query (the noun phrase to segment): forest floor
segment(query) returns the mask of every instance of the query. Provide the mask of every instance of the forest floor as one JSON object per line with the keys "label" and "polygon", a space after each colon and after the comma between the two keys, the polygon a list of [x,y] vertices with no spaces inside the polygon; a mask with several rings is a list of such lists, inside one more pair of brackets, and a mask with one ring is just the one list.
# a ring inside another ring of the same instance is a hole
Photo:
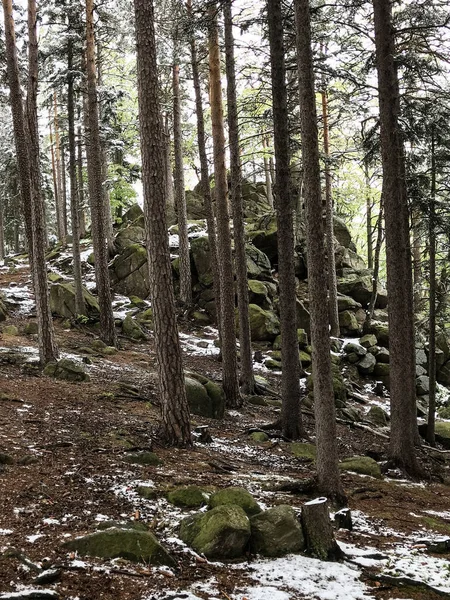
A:
{"label": "forest floor", "polygon": [[[167,503],[163,491],[174,486],[194,483],[207,488],[241,485],[250,491],[263,508],[288,503],[298,510],[309,496],[276,490],[277,486],[311,477],[313,464],[293,457],[290,444],[275,436],[260,446],[249,440],[248,429],[277,420],[279,407],[245,405],[241,410],[229,411],[221,422],[194,417],[195,425],[207,425],[214,441],[209,444],[196,443],[192,450],[168,449],[158,444],[157,429],[159,415],[152,340],[138,344],[121,337],[119,353],[109,357],[93,356],[86,366],[90,382],[72,383],[52,379],[35,370],[1,361],[2,353],[15,348],[35,359],[38,345],[32,336],[3,336],[0,341],[0,451],[14,457],[13,465],[0,465],[0,598],[55,597],[70,600],[206,600],[267,600],[312,599],[326,600],[393,599],[432,600],[450,596],[450,565],[447,555],[430,554],[422,540],[450,536],[450,487],[434,477],[422,482],[408,481],[389,471],[381,480],[344,472],[343,481],[353,518],[353,531],[339,530],[335,534],[347,557],[342,563],[327,563],[297,554],[278,559],[259,559],[253,556],[229,564],[209,562],[186,547],[177,536],[179,522],[188,513]],[[102,520],[144,521],[176,558],[177,568],[154,568],[118,560],[80,559],[63,548],[63,541],[95,530]],[[220,365],[213,350],[198,351],[197,341],[206,335],[203,331],[192,331],[181,322],[185,367],[220,381]],[[386,441],[372,432],[338,424],[340,458],[369,453],[382,459]],[[95,339],[91,332],[82,328],[65,330],[59,320],[55,321],[59,347],[63,355],[82,361],[79,349]],[[130,465],[124,459],[130,451],[152,449],[163,462],[160,466]],[[0,288],[24,285],[29,281],[25,268],[12,274],[0,273]],[[34,565],[57,568],[57,582],[37,586]],[[158,492],[157,500],[146,500],[135,493],[138,485],[153,486]],[[19,310],[6,322],[23,327],[31,315]],[[312,415],[305,414],[306,430],[314,437]],[[264,374],[276,390],[280,376]],[[445,475],[444,457],[438,466]]]}

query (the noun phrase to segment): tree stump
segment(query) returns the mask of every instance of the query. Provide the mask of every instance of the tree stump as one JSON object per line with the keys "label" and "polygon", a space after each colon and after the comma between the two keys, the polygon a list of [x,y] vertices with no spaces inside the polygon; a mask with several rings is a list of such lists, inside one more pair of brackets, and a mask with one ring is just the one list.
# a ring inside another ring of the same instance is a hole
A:
{"label": "tree stump", "polygon": [[343,508],[335,513],[334,517],[336,529],[346,529],[352,532],[352,519],[351,512],[349,508]]}
{"label": "tree stump", "polygon": [[302,511],[301,520],[306,543],[307,551],[313,556],[322,560],[338,560],[343,557],[343,553],[334,538],[332,525],[329,514],[329,507],[327,498],[320,497],[306,503],[302,507]]}

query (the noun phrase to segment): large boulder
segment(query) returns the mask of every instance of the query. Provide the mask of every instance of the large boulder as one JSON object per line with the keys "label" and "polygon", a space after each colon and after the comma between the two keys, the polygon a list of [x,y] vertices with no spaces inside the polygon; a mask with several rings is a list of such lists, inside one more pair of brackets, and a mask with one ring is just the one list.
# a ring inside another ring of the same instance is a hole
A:
{"label": "large boulder", "polygon": [[209,242],[207,237],[204,236],[191,240],[191,253],[193,261],[197,274],[199,282],[204,285],[207,286],[211,285],[213,280],[211,265],[211,260]]}
{"label": "large boulder", "polygon": [[244,180],[242,183],[242,197],[244,208],[244,215],[246,219],[255,218],[267,213],[272,209],[267,199],[267,193],[265,184],[261,182],[255,183]]}
{"label": "large boulder", "polygon": [[252,516],[261,512],[261,508],[251,494],[246,489],[239,487],[228,487],[212,494],[209,500],[209,507],[213,508],[224,505],[233,505],[241,507],[248,516]]}
{"label": "large boulder", "polygon": [[[50,285],[50,307],[52,313],[65,318],[77,318],[77,313],[75,306],[75,287],[73,283],[55,283]],[[85,306],[85,310],[83,314],[93,319],[97,319],[100,311],[98,301],[87,289],[83,287],[83,297]]]}
{"label": "large boulder", "polygon": [[334,235],[340,245],[356,253],[356,248],[354,244],[349,230],[347,226],[343,220],[335,215],[333,217],[333,223]]}
{"label": "large boulder", "polygon": [[127,315],[122,323],[122,331],[124,335],[134,340],[139,341],[144,341],[148,339],[148,337],[144,331],[139,323],[131,315]]}
{"label": "large boulder", "polygon": [[120,229],[115,238],[114,243],[115,250],[120,254],[127,248],[135,244],[142,244],[145,239],[145,229],[136,225],[131,225],[127,227]]}
{"label": "large boulder", "polygon": [[269,291],[267,285],[263,282],[256,280],[249,279],[247,283],[248,283],[248,287],[249,303],[255,304],[259,306],[264,309],[272,309],[272,302],[269,296]]}
{"label": "large boulder", "polygon": [[70,359],[62,359],[56,362],[52,362],[48,363],[43,371],[45,375],[53,377],[57,379],[75,382],[89,381],[89,377],[84,370],[82,365]]}
{"label": "large boulder", "polygon": [[301,526],[292,507],[285,505],[280,505],[260,513],[252,517],[250,521],[251,529],[251,533],[250,546],[253,552],[270,557],[275,557],[282,556],[288,553],[298,552],[304,549],[305,545],[304,538]]}
{"label": "large boulder", "polygon": [[365,456],[353,456],[355,457],[346,458],[339,464],[339,468],[344,471],[352,472],[364,475],[368,475],[378,479],[382,478],[381,477],[381,472],[380,467],[377,462],[373,459],[369,457]]}
{"label": "large boulder", "polygon": [[200,188],[193,190],[186,190],[185,197],[186,195],[186,201],[187,213],[188,219],[194,219],[194,220],[206,218],[206,214],[204,206],[204,201]]}
{"label": "large boulder", "polygon": [[81,556],[89,556],[108,559],[123,558],[133,562],[156,565],[166,565],[172,567],[176,566],[175,561],[151,532],[113,527],[113,528],[91,534],[67,542],[63,545],[67,550],[75,551]]}
{"label": "large boulder", "polygon": [[225,403],[223,389],[216,383],[208,379],[193,373],[189,373],[185,378],[185,384],[188,402],[191,413],[208,418],[212,418],[219,419],[223,417],[225,408]]}
{"label": "large boulder", "polygon": [[[255,304],[249,304],[249,316],[252,341],[273,341],[280,334],[280,323],[278,318],[273,311],[263,309]],[[238,320],[236,323],[236,328],[238,331]]]}
{"label": "large boulder", "polygon": [[147,250],[140,244],[133,244],[127,248],[113,260],[109,267],[110,278],[113,289],[118,293],[128,296],[137,296],[143,299],[147,298],[150,292],[149,278],[147,258]]}
{"label": "large boulder", "polygon": [[133,223],[136,224],[143,224],[144,214],[142,208],[138,204],[134,204],[122,215],[122,224],[126,226]]}
{"label": "large boulder", "polygon": [[335,255],[336,265],[336,269],[346,268],[350,268],[356,270],[364,270],[366,267],[364,260],[355,252],[349,248],[343,246],[339,246],[336,251],[336,257]]}
{"label": "large boulder", "polygon": [[359,372],[364,375],[373,373],[377,362],[375,357],[372,353],[368,353],[358,362],[357,367]]}
{"label": "large boulder", "polygon": [[437,381],[442,384],[445,385],[450,386],[450,361],[447,361],[437,372]]}
{"label": "large boulder", "polygon": [[348,334],[353,335],[360,331],[360,325],[358,321],[354,312],[347,310],[338,313],[339,318],[339,323],[341,330],[342,334]]}
{"label": "large boulder", "polygon": [[257,248],[267,255],[272,262],[276,262],[278,254],[277,229],[277,224],[275,212],[270,212],[262,216],[253,224],[251,229],[248,233],[248,237]]}
{"label": "large boulder", "polygon": [[270,261],[266,254],[252,244],[246,244],[245,249],[247,264],[247,272],[250,279],[266,280],[271,281],[272,279],[271,266]]}
{"label": "large boulder", "polygon": [[[363,306],[367,306],[371,299],[372,291],[372,273],[368,271],[363,271],[353,272],[341,277],[338,278],[337,287],[338,293],[351,297]],[[385,308],[387,305],[387,293],[379,284],[376,305],[377,308]]]}
{"label": "large boulder", "polygon": [[246,514],[240,506],[232,505],[221,505],[205,513],[198,513],[186,518],[181,522],[179,535],[182,540],[196,551],[210,559],[229,559],[238,558],[243,555],[250,537],[250,521]]}

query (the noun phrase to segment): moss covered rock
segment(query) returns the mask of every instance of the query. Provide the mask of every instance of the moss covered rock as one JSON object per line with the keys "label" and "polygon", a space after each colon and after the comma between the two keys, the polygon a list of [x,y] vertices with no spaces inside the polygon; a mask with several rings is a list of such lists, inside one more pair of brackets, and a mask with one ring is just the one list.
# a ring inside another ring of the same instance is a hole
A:
{"label": "moss covered rock", "polygon": [[201,377],[194,373],[190,373],[185,378],[185,384],[188,402],[191,413],[208,418],[214,418],[219,419],[223,417],[225,408],[223,389],[217,384],[210,380]]}
{"label": "moss covered rock", "polygon": [[376,346],[377,342],[377,337],[373,334],[367,334],[362,337],[361,337],[359,341],[360,345],[367,349],[368,349],[373,346]]}
{"label": "moss covered rock", "polygon": [[178,507],[185,508],[199,508],[207,503],[207,498],[203,490],[197,486],[193,485],[185,487],[180,487],[168,492],[167,498],[170,503]]}
{"label": "moss covered rock", "polygon": [[205,513],[198,513],[183,520],[180,527],[180,538],[197,552],[211,559],[227,559],[238,558],[243,555],[250,536],[250,522],[245,512],[240,506],[232,505],[220,505]]}
{"label": "moss covered rock", "polygon": [[266,433],[261,431],[256,431],[258,432],[253,432],[249,435],[250,439],[256,443],[264,443],[270,440],[269,436]]}
{"label": "moss covered rock", "polygon": [[164,548],[152,533],[130,529],[116,528],[113,528],[98,532],[66,542],[63,546],[69,550],[75,551],[81,556],[90,556],[107,559],[122,558],[135,562],[156,565],[166,565],[172,567],[176,565],[175,561]]}
{"label": "moss covered rock", "polygon": [[24,329],[24,333],[28,335],[36,335],[38,332],[38,325],[36,321],[31,321],[29,322],[28,322]]}
{"label": "moss covered rock", "polygon": [[344,333],[351,333],[356,332],[360,330],[360,325],[356,317],[355,313],[349,310],[339,312],[339,324]]}
{"label": "moss covered rock", "polygon": [[381,407],[377,406],[372,406],[369,410],[366,417],[368,421],[369,421],[375,425],[382,427],[387,425],[388,418],[387,414]]}
{"label": "moss covered rock", "polygon": [[239,487],[230,487],[218,491],[212,494],[209,500],[209,507],[213,508],[224,505],[233,505],[241,507],[247,515],[251,516],[261,512],[261,508],[251,494],[243,488]]}
{"label": "moss covered rock", "polygon": [[290,449],[294,457],[302,459],[306,459],[312,462],[316,460],[317,452],[315,445],[313,444],[298,442],[294,442],[290,444]]}
{"label": "moss covered rock", "polygon": [[[75,288],[73,283],[55,283],[50,286],[50,304],[51,312],[59,316],[71,319],[77,317],[75,305]],[[85,288],[83,288],[83,296],[85,307],[84,315],[97,320],[100,311],[97,299]]]}
{"label": "moss covered rock", "polygon": [[344,471],[354,472],[359,474],[368,475],[380,479],[381,477],[381,472],[380,467],[377,462],[373,459],[369,457],[363,456],[353,456],[355,457],[348,458],[342,461],[339,465],[340,469]]}
{"label": "moss covered rock", "polygon": [[113,289],[118,293],[128,296],[134,295],[144,299],[148,297],[150,289],[147,259],[147,249],[140,244],[133,244],[126,248],[122,253],[115,257],[109,267],[110,278]]}
{"label": "moss covered rock", "polygon": [[[249,304],[249,314],[251,333],[251,337],[253,341],[273,341],[280,334],[280,323],[278,318],[273,311],[263,309],[255,304]],[[236,319],[236,329],[238,332],[238,319]]]}
{"label": "moss covered rock", "polygon": [[368,353],[364,356],[363,356],[357,364],[358,371],[362,374],[367,375],[365,374],[370,374],[374,372],[376,364],[376,358],[370,353]]}
{"label": "moss covered rock", "polygon": [[162,464],[162,460],[153,452],[142,452],[126,455],[124,458],[125,461],[131,464],[137,464],[143,466],[158,466]]}
{"label": "moss covered rock", "polygon": [[14,325],[6,325],[8,326],[4,326],[2,330],[3,334],[10,336],[17,336],[19,335],[19,331],[17,327]]}
{"label": "moss covered rock", "polygon": [[57,362],[48,363],[44,369],[44,374],[61,380],[76,382],[88,381],[89,377],[84,370],[83,366],[81,364],[69,359],[62,359]]}
{"label": "moss covered rock", "polygon": [[139,341],[143,341],[148,339],[147,334],[143,330],[139,323],[130,315],[127,315],[124,320],[122,324],[122,331],[124,335],[134,340]]}
{"label": "moss covered rock", "polygon": [[252,517],[250,520],[251,530],[250,547],[252,552],[264,555],[270,557],[275,557],[282,556],[288,553],[299,552],[305,548],[304,538],[301,526],[292,507],[285,505],[279,505]]}

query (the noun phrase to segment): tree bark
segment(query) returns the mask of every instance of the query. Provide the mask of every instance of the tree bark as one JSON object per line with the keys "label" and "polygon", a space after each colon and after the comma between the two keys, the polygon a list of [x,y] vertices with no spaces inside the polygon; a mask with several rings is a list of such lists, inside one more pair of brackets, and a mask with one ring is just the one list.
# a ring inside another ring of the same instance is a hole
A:
{"label": "tree bark", "polygon": [[417,429],[415,377],[415,357],[412,271],[409,232],[409,219],[406,188],[404,155],[399,125],[399,115],[400,111],[398,78],[394,60],[395,52],[390,0],[373,0],[375,29],[376,60],[378,80],[383,181],[386,239],[387,285],[389,301],[391,425],[389,454],[392,461],[412,474],[419,472],[414,447]]}
{"label": "tree bark", "polygon": [[373,241],[372,218],[372,201],[370,193],[370,182],[368,161],[364,160],[365,189],[366,201],[366,232],[367,254],[367,264],[369,269],[374,269],[373,258]]}
{"label": "tree bark", "polygon": [[165,145],[166,151],[166,185],[167,189],[166,191],[167,217],[168,225],[172,225],[176,222],[175,199],[172,169],[171,148],[171,143],[168,114],[166,112],[164,124]]}
{"label": "tree bark", "polygon": [[247,261],[245,249],[244,212],[242,193],[242,179],[240,155],[239,129],[237,103],[233,30],[231,0],[225,0],[223,3],[225,34],[227,93],[227,105],[230,159],[231,197],[235,254],[235,263],[238,301],[239,323],[240,357],[241,372],[240,377],[242,391],[246,394],[253,394],[255,385],[253,373],[248,291],[247,270]]}
{"label": "tree bark", "polygon": [[187,307],[191,306],[192,302],[192,286],[190,262],[189,243],[187,224],[187,214],[185,190],[182,139],[181,112],[181,106],[178,55],[178,42],[174,38],[174,62],[172,71],[173,75],[173,119],[174,141],[175,173],[175,189],[179,242],[179,255],[180,289],[179,296],[182,303]]}
{"label": "tree bark", "polygon": [[[77,173],[78,189],[80,234],[80,238],[84,237],[86,233],[85,199],[84,194],[83,162],[83,152],[82,129],[80,124],[77,129]],[[79,108],[78,118],[80,118],[80,110]]]}
{"label": "tree bark", "polygon": [[299,384],[300,372],[299,349],[297,329],[295,267],[294,263],[294,204],[292,196],[290,161],[285,56],[281,7],[281,0],[268,0],[268,16],[271,69],[276,180],[274,190],[278,237],[278,260],[282,372],[282,434],[289,439],[296,439],[301,436],[302,428],[300,406],[300,388]]}
{"label": "tree bark", "polygon": [[266,186],[266,194],[268,203],[273,209],[274,204],[272,188],[271,172],[270,167],[270,160],[267,156],[268,148],[267,140],[264,134],[262,140],[264,156],[264,170]]}
{"label": "tree bark", "polygon": [[[195,96],[198,147],[201,175],[201,186],[207,224],[207,230],[211,261],[211,268],[213,276],[213,287],[215,298],[216,312],[216,316],[219,332],[219,336],[221,339],[221,323],[220,325],[221,305],[220,277],[219,275],[217,245],[216,226],[212,203],[209,175],[208,161],[206,151],[206,141],[203,106],[198,65],[197,49],[194,36],[192,34],[190,40],[192,73]],[[187,7],[189,15],[192,17],[191,10],[191,0],[187,0]]]}
{"label": "tree bark", "polygon": [[25,234],[29,251],[29,263],[34,286],[32,235],[32,210],[30,180],[30,172],[27,146],[28,142],[27,137],[18,62],[15,35],[12,0],[2,0],[4,16],[5,32],[5,44],[8,82],[10,94],[10,104],[13,121],[14,139],[18,170],[18,176],[20,188],[21,204],[25,222]]}
{"label": "tree bark", "polygon": [[86,51],[87,73],[87,101],[89,130],[87,133],[89,149],[88,156],[88,177],[90,181],[92,232],[95,260],[96,283],[100,309],[100,338],[109,345],[115,346],[117,342],[111,299],[112,299],[109,279],[108,264],[109,255],[107,243],[108,239],[106,207],[103,190],[102,164],[96,77],[95,53],[94,18],[94,0],[86,0]]}
{"label": "tree bark", "polygon": [[435,422],[436,400],[436,209],[435,205],[436,197],[436,164],[435,141],[435,133],[434,124],[431,127],[431,192],[428,223],[429,231],[429,340],[428,372],[429,380],[429,397],[428,418],[426,436],[427,441],[433,446],[435,445]]}
{"label": "tree bark", "polygon": [[324,81],[321,93],[323,128],[323,138],[324,160],[325,166],[324,170],[325,182],[325,203],[326,225],[326,235],[328,282],[328,299],[329,305],[330,335],[336,337],[340,337],[340,330],[338,310],[337,291],[337,281],[335,261],[333,215],[332,179],[330,167],[330,151],[329,132],[328,109],[328,95]]}
{"label": "tree bark", "polygon": [[50,307],[46,259],[45,260],[46,242],[45,211],[44,200],[42,193],[39,153],[39,142],[37,104],[38,82],[38,50],[36,5],[35,0],[28,0],[28,83],[27,88],[26,111],[27,120],[25,130],[28,135],[28,155],[31,199],[32,217],[32,230],[33,264],[37,320],[38,324],[38,340],[40,360],[43,365],[57,359],[58,355],[52,317]]}
{"label": "tree bark", "polygon": [[4,208],[2,199],[0,197],[0,261],[4,262],[5,254],[5,246],[4,225]]}
{"label": "tree bark", "polygon": [[368,334],[373,317],[377,298],[379,278],[380,260],[381,247],[383,239],[383,196],[381,196],[380,202],[380,206],[377,225],[377,237],[373,260],[373,265],[372,286],[371,297],[364,322],[363,329]]}
{"label": "tree bark", "polygon": [[324,232],[322,209],[317,117],[315,97],[309,4],[309,0],[294,0],[295,13],[300,102],[301,135],[304,178],[304,194],[306,206],[306,225],[308,256],[308,269],[309,303],[311,319],[312,369],[314,383],[314,400],[316,435],[318,485],[320,490],[328,496],[341,501],[345,501],[338,465],[338,456],[335,405],[332,381],[329,330]]}
{"label": "tree bark", "polygon": [[80,236],[79,213],[79,199],[76,168],[75,116],[74,95],[73,49],[73,41],[69,38],[68,45],[67,101],[68,127],[69,161],[70,193],[71,223],[72,227],[72,242],[73,270],[75,294],[75,308],[77,315],[81,315],[85,313],[85,305],[83,296],[81,263],[80,256]]}
{"label": "tree bark", "polygon": [[51,159],[52,171],[53,185],[55,208],[55,214],[57,230],[57,236],[59,241],[62,237],[62,233],[60,230],[60,224],[61,224],[59,211],[60,211],[59,201],[58,180],[58,176],[56,166],[55,151],[54,146],[51,115],[49,109],[49,133],[50,143]]}
{"label": "tree bark", "polygon": [[144,194],[144,215],[146,227],[151,296],[154,320],[155,341],[162,411],[163,436],[170,445],[187,446],[191,444],[189,413],[184,381],[183,366],[176,322],[175,304],[166,221],[166,174],[164,136],[159,101],[159,90],[154,23],[154,13],[152,0],[134,0],[137,49],[137,69],[140,131],[141,137],[142,171]]}
{"label": "tree bark", "polygon": [[209,22],[209,71],[211,115],[213,142],[215,189],[215,193],[217,217],[217,239],[219,270],[221,281],[221,339],[223,382],[227,407],[237,407],[241,405],[237,367],[236,339],[235,330],[235,300],[232,253],[227,190],[227,179],[225,161],[225,143],[223,115],[219,40],[217,22],[217,9],[214,3],[208,8]]}
{"label": "tree bark", "polygon": [[58,191],[57,196],[58,204],[58,208],[56,212],[57,218],[57,229],[59,241],[64,245],[66,242],[67,230],[65,226],[66,222],[64,218],[64,211],[63,188],[62,178],[61,157],[61,148],[59,128],[59,123],[57,103],[57,94],[55,89],[53,96],[54,121],[55,139],[55,151],[56,165],[57,185]]}

